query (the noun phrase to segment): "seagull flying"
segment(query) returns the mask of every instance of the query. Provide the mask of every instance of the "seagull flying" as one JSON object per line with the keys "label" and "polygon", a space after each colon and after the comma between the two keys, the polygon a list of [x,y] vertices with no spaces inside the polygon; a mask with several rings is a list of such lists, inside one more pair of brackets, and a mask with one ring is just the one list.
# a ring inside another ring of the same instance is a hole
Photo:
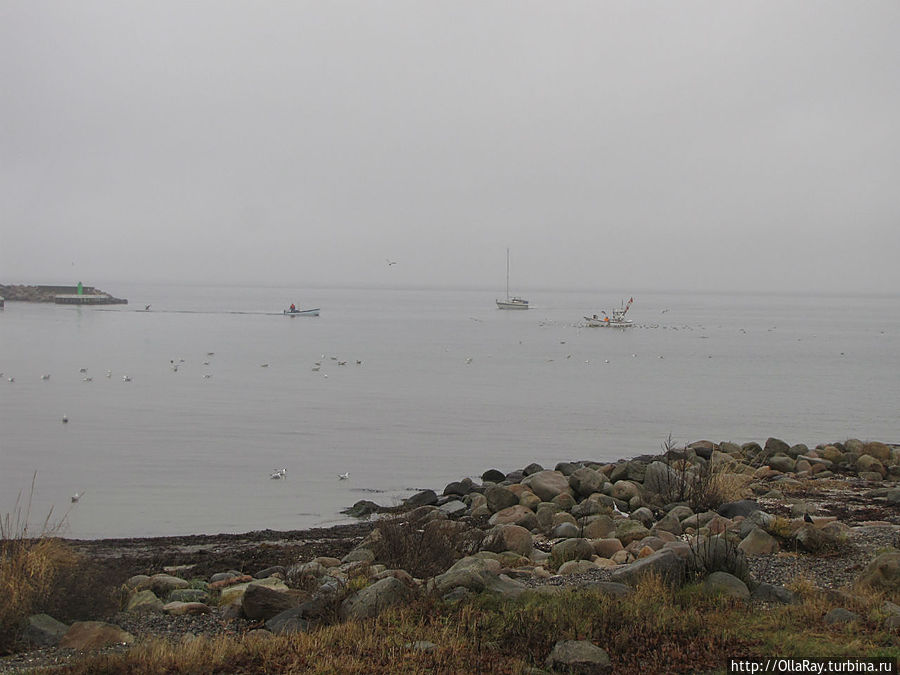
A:
{"label": "seagull flying", "polygon": [[349,472],[345,472],[345,473],[337,475],[340,480],[346,480],[350,478]]}
{"label": "seagull flying", "polygon": [[387,265],[390,266],[397,264],[397,262],[386,258]]}

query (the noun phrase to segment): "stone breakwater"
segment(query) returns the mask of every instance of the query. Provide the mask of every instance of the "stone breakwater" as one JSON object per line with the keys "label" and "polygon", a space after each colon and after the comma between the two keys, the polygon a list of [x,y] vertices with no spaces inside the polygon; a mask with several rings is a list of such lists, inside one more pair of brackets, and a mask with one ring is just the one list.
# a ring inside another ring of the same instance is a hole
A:
{"label": "stone breakwater", "polygon": [[[110,643],[130,644],[165,619],[168,630],[180,620],[194,633],[207,617],[264,635],[308,631],[328,621],[366,618],[430,593],[452,602],[486,592],[514,599],[525,592],[556,593],[568,586],[589,586],[613,598],[625,598],[650,573],[676,585],[699,581],[702,594],[726,595],[741,603],[797,603],[800,597],[788,586],[801,568],[822,591],[855,608],[863,601],[856,593],[865,588],[900,590],[900,553],[897,549],[900,514],[900,449],[890,444],[852,440],[809,448],[770,438],[763,445],[699,442],[661,454],[608,463],[588,461],[563,462],[548,470],[536,463],[511,473],[488,469],[478,482],[468,478],[448,484],[441,493],[426,489],[407,500],[400,511],[380,518],[367,536],[342,557],[325,556],[252,570],[225,569],[203,578],[193,576],[191,563],[129,578],[124,586],[128,602],[116,623],[81,622],[68,626],[42,614],[30,618],[25,636],[34,644],[87,649]],[[547,657],[547,667],[559,668],[588,659],[602,672],[609,662],[603,646],[561,640]],[[887,602],[881,610],[887,630],[900,630],[900,607]],[[860,616],[842,606],[823,618],[829,622],[853,622]],[[369,502],[358,502],[350,511],[358,515],[394,511]]]}
{"label": "stone breakwater", "polygon": [[[76,287],[49,286],[37,285],[0,285],[0,296],[9,301],[53,303],[57,295],[76,294]],[[85,295],[105,297],[112,301],[124,303],[123,299],[116,298],[107,292],[91,287],[82,287]]]}

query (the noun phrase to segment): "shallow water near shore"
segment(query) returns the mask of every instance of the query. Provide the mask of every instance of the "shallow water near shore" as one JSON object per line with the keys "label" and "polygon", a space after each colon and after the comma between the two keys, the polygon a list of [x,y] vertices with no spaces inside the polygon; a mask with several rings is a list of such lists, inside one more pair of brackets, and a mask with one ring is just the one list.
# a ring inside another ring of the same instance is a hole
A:
{"label": "shallow water near shore", "polygon": [[[497,311],[492,290],[388,290],[96,285],[130,301],[128,306],[95,308],[7,302],[0,325],[0,514],[13,513],[18,492],[26,501],[34,471],[37,475],[30,520],[37,528],[52,506],[55,519],[68,511],[66,535],[77,538],[123,537],[297,529],[346,522],[338,511],[362,498],[390,506],[420,488],[442,489],[445,483],[495,467],[508,472],[536,461],[549,468],[567,459],[609,460],[658,451],[668,435],[680,443],[701,439],[763,442],[768,435],[811,444],[855,437],[898,443],[896,402],[900,397],[900,296],[854,297],[639,293],[630,314],[637,326],[626,330],[583,327],[583,317],[618,304],[621,293],[538,291],[527,293],[534,307],[526,312]],[[319,318],[283,316],[280,311],[291,303],[323,309]],[[286,468],[284,480],[269,479],[273,469]],[[69,501],[74,492],[85,493],[76,505]]]}

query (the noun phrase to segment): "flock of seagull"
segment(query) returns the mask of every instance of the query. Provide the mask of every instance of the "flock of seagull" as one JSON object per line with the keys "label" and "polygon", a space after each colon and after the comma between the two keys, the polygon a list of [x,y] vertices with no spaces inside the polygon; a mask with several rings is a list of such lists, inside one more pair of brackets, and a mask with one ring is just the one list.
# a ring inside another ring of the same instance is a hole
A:
{"label": "flock of seagull", "polygon": [[[285,468],[279,468],[281,469],[276,469],[271,472],[270,479],[277,480],[286,479],[287,469]],[[350,477],[349,471],[344,473],[336,475],[339,480],[348,480]]]}

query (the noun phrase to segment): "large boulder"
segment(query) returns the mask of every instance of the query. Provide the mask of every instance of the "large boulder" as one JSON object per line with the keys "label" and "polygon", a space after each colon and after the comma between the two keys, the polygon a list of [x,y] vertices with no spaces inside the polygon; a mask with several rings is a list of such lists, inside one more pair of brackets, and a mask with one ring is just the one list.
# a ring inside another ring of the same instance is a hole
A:
{"label": "large boulder", "polygon": [[162,612],[164,603],[150,589],[137,592],[130,597],[126,608],[128,612],[137,614],[158,613]]}
{"label": "large boulder", "polygon": [[519,504],[517,504],[503,509],[493,514],[489,520],[489,525],[503,525],[512,524],[521,526],[529,530],[534,529],[538,527],[538,520],[536,515],[531,509]]}
{"label": "large boulder", "polygon": [[629,519],[621,519],[616,522],[615,532],[614,536],[622,542],[625,546],[634,541],[638,541],[651,534],[643,524],[638,521]]}
{"label": "large boulder", "polygon": [[483,557],[469,556],[459,560],[444,573],[434,578],[434,588],[441,596],[456,588],[463,588],[472,592],[479,593],[484,590],[491,576],[496,576],[501,567],[498,561]]}
{"label": "large boulder", "polygon": [[570,673],[591,674],[610,673],[613,669],[608,655],[604,650],[590,642],[584,641],[567,640],[556,643],[546,661],[546,667],[550,670]]}
{"label": "large boulder", "polygon": [[490,529],[481,544],[481,549],[498,553],[506,551],[512,551],[526,557],[531,555],[533,548],[533,540],[529,530],[519,525],[497,525]]}
{"label": "large boulder", "polygon": [[735,598],[743,600],[749,600],[750,596],[750,592],[746,584],[740,579],[726,572],[721,571],[717,571],[705,578],[702,587],[705,594],[713,596],[723,596]]}
{"label": "large boulder", "polygon": [[612,581],[624,583],[633,586],[645,576],[649,574],[658,575],[671,584],[681,584],[685,578],[686,566],[685,560],[670,549],[663,549],[615,570],[610,577]]}
{"label": "large boulder", "polygon": [[139,590],[150,589],[159,598],[167,597],[172,590],[189,588],[190,584],[187,580],[167,574],[156,574],[151,577],[145,582],[137,587]]}
{"label": "large boulder", "polygon": [[879,555],[866,566],[857,578],[857,584],[864,588],[893,591],[900,589],[900,552],[887,552]]}
{"label": "large boulder", "polygon": [[23,632],[23,638],[30,644],[40,647],[45,647],[56,646],[68,630],[69,626],[46,614],[37,614],[29,617]]}
{"label": "large boulder", "polygon": [[679,493],[681,484],[683,481],[682,477],[667,463],[657,460],[648,465],[645,473],[644,484],[644,488],[648,492],[662,496],[665,501],[671,500]]}
{"label": "large boulder", "polygon": [[620,500],[629,503],[632,498],[640,495],[640,490],[634,482],[629,480],[619,480],[613,484],[611,494],[614,499]]}
{"label": "large boulder", "polygon": [[256,583],[250,583],[243,596],[242,609],[245,616],[250,619],[264,621],[276,615],[285,610],[295,607],[300,603],[300,599],[286,592],[266,587]]}
{"label": "large boulder", "polygon": [[512,506],[519,504],[519,496],[509,489],[505,487],[497,486],[490,486],[485,489],[484,494],[487,501],[488,508],[492,513],[496,513]]}
{"label": "large boulder", "polygon": [[753,528],[750,532],[741,542],[738,547],[744,554],[749,555],[770,554],[779,551],[779,545],[776,539],[757,526]]}
{"label": "large boulder", "polygon": [[557,567],[563,563],[572,560],[589,560],[594,554],[594,549],[589,540],[582,538],[570,538],[557,543],[551,549],[550,559],[553,563]]}
{"label": "large boulder", "polygon": [[395,577],[386,577],[364,588],[354,595],[349,597],[340,606],[340,617],[345,620],[370,618],[376,616],[386,609],[395,606],[406,604],[413,599],[415,592],[407,585]]}
{"label": "large boulder", "polygon": [[567,477],[561,473],[556,471],[544,470],[527,477],[523,482],[533,492],[543,501],[548,502],[553,501],[554,498],[563,493],[570,494],[571,490]]}
{"label": "large boulder", "polygon": [[568,476],[569,485],[577,496],[588,498],[593,493],[600,492],[606,480],[605,475],[598,471],[585,467],[581,467]]}

